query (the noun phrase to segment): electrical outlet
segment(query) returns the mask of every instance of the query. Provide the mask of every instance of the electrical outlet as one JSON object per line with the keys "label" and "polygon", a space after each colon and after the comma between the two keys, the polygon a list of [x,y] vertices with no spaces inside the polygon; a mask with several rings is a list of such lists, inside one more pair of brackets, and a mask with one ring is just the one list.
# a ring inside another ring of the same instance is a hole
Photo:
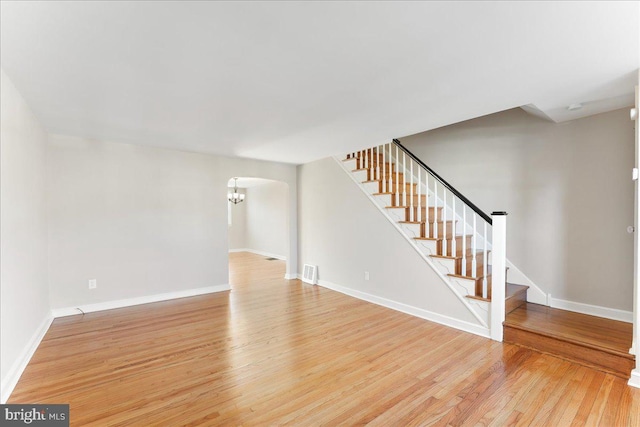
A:
{"label": "electrical outlet", "polygon": [[88,284],[88,288],[91,289],[96,289],[97,287],[97,280],[95,279],[89,279]]}
{"label": "electrical outlet", "polygon": [[365,271],[364,274],[364,280],[367,281],[369,280],[370,276],[368,271]]}

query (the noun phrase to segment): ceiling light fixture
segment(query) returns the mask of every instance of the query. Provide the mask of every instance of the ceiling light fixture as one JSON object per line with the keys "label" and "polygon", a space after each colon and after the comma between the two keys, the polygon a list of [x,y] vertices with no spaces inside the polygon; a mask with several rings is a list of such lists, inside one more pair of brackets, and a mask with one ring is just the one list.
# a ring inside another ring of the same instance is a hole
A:
{"label": "ceiling light fixture", "polygon": [[579,110],[584,107],[583,106],[581,103],[573,103],[575,104],[570,104],[567,108],[568,111],[574,111]]}
{"label": "ceiling light fixture", "polygon": [[237,204],[244,201],[245,197],[245,194],[242,194],[238,192],[237,183],[237,179],[239,178],[235,177],[237,178],[233,178],[235,182],[234,187],[233,193],[228,193],[228,198],[229,202],[231,202],[235,204]]}

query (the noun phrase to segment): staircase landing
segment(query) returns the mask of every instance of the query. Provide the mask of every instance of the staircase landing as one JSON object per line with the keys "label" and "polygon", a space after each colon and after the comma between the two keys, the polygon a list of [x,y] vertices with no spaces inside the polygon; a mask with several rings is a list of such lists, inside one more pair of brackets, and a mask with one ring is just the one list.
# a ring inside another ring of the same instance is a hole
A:
{"label": "staircase landing", "polygon": [[520,345],[550,354],[627,379],[635,365],[635,357],[628,352],[632,344],[632,324],[548,307],[536,304],[527,303],[507,314],[504,324],[504,341]]}

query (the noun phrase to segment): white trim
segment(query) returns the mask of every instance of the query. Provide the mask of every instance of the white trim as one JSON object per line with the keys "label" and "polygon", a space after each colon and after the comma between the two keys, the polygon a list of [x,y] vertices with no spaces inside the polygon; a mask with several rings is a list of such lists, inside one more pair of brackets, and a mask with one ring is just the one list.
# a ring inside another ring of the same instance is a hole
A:
{"label": "white trim", "polygon": [[299,275],[295,274],[291,274],[287,273],[284,275],[284,279],[287,280],[293,280],[299,278]]}
{"label": "white trim", "polygon": [[318,285],[331,290],[365,301],[430,321],[466,332],[481,336],[486,338],[490,338],[490,332],[488,328],[475,324],[460,320],[395,301],[356,290],[332,283],[325,280],[318,280]]}
{"label": "white trim", "polygon": [[628,382],[628,385],[636,388],[640,388],[640,370],[636,369],[632,369],[631,375]]}
{"label": "white trim", "polygon": [[373,204],[381,213],[415,250],[420,256],[432,269],[458,299],[478,321],[484,327],[488,328],[486,322],[473,308],[469,303],[467,298],[456,291],[451,282],[433,263],[430,257],[423,253],[418,246],[415,240],[409,238],[402,230],[398,222],[394,221],[388,214],[385,209],[380,206],[371,194],[367,192],[363,186],[338,157],[334,156],[333,158]]}
{"label": "white trim", "polygon": [[54,319],[50,312],[49,312],[36,330],[34,334],[27,344],[18,358],[14,363],[6,376],[2,380],[0,387],[1,392],[0,397],[0,403],[5,404],[9,398],[21,376],[45,335]]}
{"label": "white trim", "polygon": [[263,256],[275,258],[281,260],[287,260],[286,256],[271,253],[263,251],[253,249],[245,248],[242,248],[238,249],[229,249],[229,253],[236,252],[247,252]]}
{"label": "white trim", "polygon": [[52,312],[54,318],[62,317],[81,314],[80,310],[85,313],[114,309],[168,300],[188,297],[231,290],[230,284],[224,284],[222,285],[212,286],[153,295],[117,300],[79,306],[53,309]]}
{"label": "white trim", "polygon": [[633,322],[633,312],[621,310],[570,301],[553,298],[550,293],[548,297],[550,307],[599,317],[626,322],[631,323]]}

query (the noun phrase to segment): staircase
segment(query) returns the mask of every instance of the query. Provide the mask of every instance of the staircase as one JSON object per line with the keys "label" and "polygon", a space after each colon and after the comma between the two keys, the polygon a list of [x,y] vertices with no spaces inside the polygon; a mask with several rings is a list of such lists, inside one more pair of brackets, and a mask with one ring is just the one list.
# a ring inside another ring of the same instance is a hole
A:
{"label": "staircase", "polygon": [[[491,321],[492,287],[494,277],[491,237],[492,220],[395,140],[393,144],[388,144],[348,154],[340,162],[343,167],[378,206],[385,215],[434,269],[487,330],[487,336],[495,336],[491,331],[497,325]],[[550,308],[542,305],[527,303],[528,286],[507,283],[507,267],[504,271],[504,323],[498,323],[501,338],[504,329],[504,341],[534,349],[628,379],[636,359],[628,351],[631,344],[631,325],[623,323]]]}
{"label": "staircase", "polygon": [[[425,165],[409,157],[410,153],[394,140],[394,143],[349,154],[341,161],[344,167],[414,247],[459,297],[484,327],[489,330],[493,275],[491,235],[491,218],[482,212]],[[510,284],[505,286],[506,305],[511,311],[526,301],[526,286]]]}
{"label": "staircase", "polygon": [[[408,182],[404,172],[397,172],[395,163],[385,162],[385,168],[381,167],[383,160],[383,154],[378,154],[374,149],[374,154],[367,159],[363,159],[356,154],[354,174],[367,178],[361,182],[378,190],[371,194],[382,201],[385,208],[398,223],[408,228],[412,228],[411,239],[424,244],[423,246],[428,249],[428,256],[439,262],[450,261],[451,269],[447,271],[448,276],[472,282],[473,292],[464,296],[477,300],[491,302],[491,266],[486,262],[491,251],[473,250],[473,235],[460,231],[459,220],[443,219],[443,206],[426,206],[429,198],[433,200],[434,194],[418,194],[417,188],[418,184]],[[385,169],[385,176],[374,177],[376,168]],[[349,162],[354,159],[348,155],[344,162]],[[399,185],[391,182],[394,176]]]}

